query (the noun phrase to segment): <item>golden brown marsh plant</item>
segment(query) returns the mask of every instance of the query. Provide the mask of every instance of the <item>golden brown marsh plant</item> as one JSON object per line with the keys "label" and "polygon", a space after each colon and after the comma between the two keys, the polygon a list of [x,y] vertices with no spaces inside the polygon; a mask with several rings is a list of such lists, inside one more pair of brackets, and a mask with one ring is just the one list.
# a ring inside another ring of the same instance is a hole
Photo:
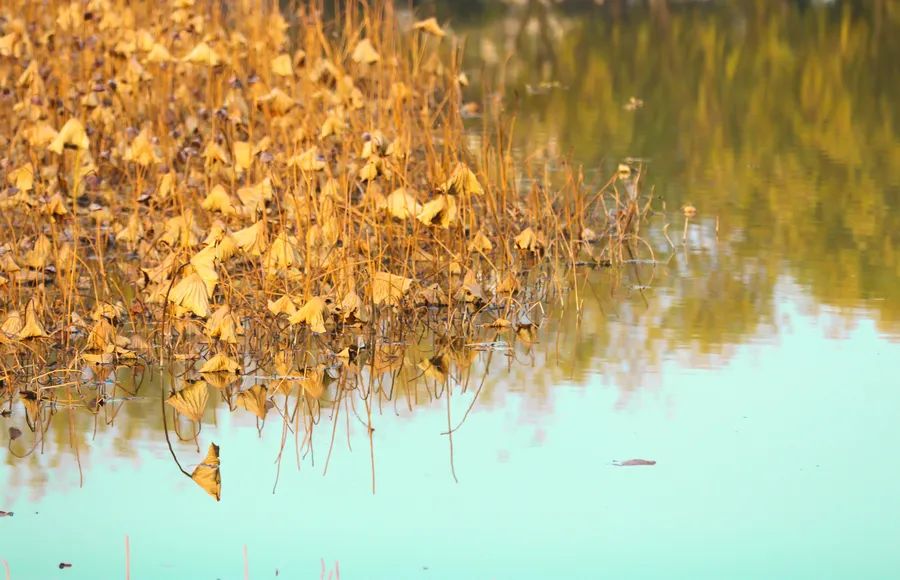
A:
{"label": "golden brown marsh plant", "polygon": [[[2,227],[0,234],[0,350],[20,393],[34,393],[38,403],[80,387],[81,369],[150,364],[182,365],[190,386],[170,393],[160,384],[162,400],[197,424],[202,423],[206,388],[220,389],[230,408],[250,411],[261,421],[276,411],[297,437],[298,456],[319,416],[326,375],[362,398],[334,395],[335,410],[353,400],[365,407],[351,411],[371,429],[374,406],[393,397],[396,382],[432,381],[427,396],[436,398],[462,376],[483,328],[517,332],[518,340],[533,341],[540,304],[578,288],[579,266],[613,266],[633,253],[647,207],[640,205],[638,167],[593,191],[573,168],[555,182],[538,164],[515,165],[510,154],[512,120],[484,126],[480,150],[469,150],[461,116],[465,78],[460,68],[461,41],[432,20],[401,28],[391,3],[349,4],[327,21],[321,3],[308,3],[286,14],[273,2],[190,0],[119,2],[110,0],[33,2],[12,0],[0,8],[0,78],[8,89],[0,98],[0,164]],[[261,383],[237,390],[229,375],[274,368]],[[430,340],[429,354],[406,365],[409,347]],[[56,373],[38,381],[39,365]]]}

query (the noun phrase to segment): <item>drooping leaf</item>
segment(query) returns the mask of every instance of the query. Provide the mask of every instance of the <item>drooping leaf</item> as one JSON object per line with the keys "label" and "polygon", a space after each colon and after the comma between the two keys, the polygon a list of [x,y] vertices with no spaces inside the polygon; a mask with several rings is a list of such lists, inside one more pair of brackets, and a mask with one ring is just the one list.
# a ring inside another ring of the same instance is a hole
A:
{"label": "drooping leaf", "polygon": [[218,501],[220,501],[221,495],[221,484],[220,463],[219,448],[215,443],[211,443],[209,447],[208,452],[202,463],[196,466],[190,477],[204,490]]}
{"label": "drooping leaf", "polygon": [[196,381],[183,388],[166,399],[166,403],[173,407],[176,411],[194,421],[200,422],[208,401],[208,390],[205,381]]}
{"label": "drooping leaf", "polygon": [[253,385],[250,389],[240,392],[237,396],[237,405],[256,415],[260,419],[265,419],[268,410],[266,405],[267,399],[267,388],[262,385]]}

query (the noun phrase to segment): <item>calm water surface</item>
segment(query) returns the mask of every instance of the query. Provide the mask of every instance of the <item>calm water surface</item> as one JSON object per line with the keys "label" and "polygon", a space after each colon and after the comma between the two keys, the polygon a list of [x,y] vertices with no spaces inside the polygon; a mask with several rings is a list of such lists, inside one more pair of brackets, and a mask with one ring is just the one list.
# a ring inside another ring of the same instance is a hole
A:
{"label": "calm water surface", "polygon": [[[476,358],[478,381],[438,399],[399,397],[373,407],[372,446],[363,420],[341,414],[327,474],[323,474],[333,426],[327,407],[302,457],[290,432],[278,468],[284,428],[276,415],[261,431],[254,416],[218,404],[205,415],[198,446],[175,441],[175,451],[187,471],[201,462],[209,441],[221,446],[223,492],[218,504],[177,470],[163,435],[158,392],[172,379],[149,371],[138,399],[107,406],[99,416],[61,409],[40,452],[20,460],[7,451],[0,469],[0,509],[16,513],[0,519],[0,558],[8,562],[12,578],[123,578],[126,534],[130,540],[132,578],[244,578],[245,546],[250,578],[317,578],[339,569],[342,578],[900,578],[900,457],[895,450],[900,439],[900,137],[900,14],[891,3],[725,3],[618,10],[612,5],[581,12],[522,7],[452,15],[455,31],[465,36],[469,93],[487,117],[471,119],[473,145],[483,140],[482,125],[500,107],[517,117],[514,145],[526,178],[529,162],[581,165],[587,184],[603,182],[625,157],[643,160],[645,188],[653,188],[661,214],[648,226],[659,264],[592,274],[579,321],[572,299],[549,315],[534,344]],[[615,467],[613,460],[654,459],[652,467]],[[685,231],[681,207],[687,203],[698,209]],[[20,409],[0,425],[25,427]],[[451,440],[443,434],[473,408]]]}

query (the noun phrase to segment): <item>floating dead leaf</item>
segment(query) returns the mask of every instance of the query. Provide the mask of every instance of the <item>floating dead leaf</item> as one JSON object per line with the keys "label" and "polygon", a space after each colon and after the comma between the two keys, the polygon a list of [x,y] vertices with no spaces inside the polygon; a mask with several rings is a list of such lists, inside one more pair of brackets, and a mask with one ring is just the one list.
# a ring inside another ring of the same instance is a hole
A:
{"label": "floating dead leaf", "polygon": [[419,368],[423,370],[425,376],[433,379],[442,382],[446,379],[449,372],[450,360],[448,354],[441,354],[419,362]]}
{"label": "floating dead leaf", "polygon": [[166,403],[173,407],[176,411],[194,421],[200,421],[208,401],[208,393],[207,384],[203,381],[197,381],[190,384],[181,390],[175,393],[166,399]]}
{"label": "floating dead leaf", "polygon": [[218,501],[221,499],[221,484],[220,463],[219,448],[215,443],[211,443],[209,447],[208,452],[202,463],[197,466],[192,473],[191,477],[197,484]]}

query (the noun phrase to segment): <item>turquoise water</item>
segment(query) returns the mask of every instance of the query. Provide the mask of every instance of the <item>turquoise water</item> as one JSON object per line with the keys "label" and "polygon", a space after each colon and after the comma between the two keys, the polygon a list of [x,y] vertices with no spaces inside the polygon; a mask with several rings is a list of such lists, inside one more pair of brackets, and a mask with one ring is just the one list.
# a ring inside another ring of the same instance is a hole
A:
{"label": "turquoise water", "polygon": [[[321,465],[329,443],[324,436],[315,444],[316,466],[304,463],[298,471],[289,458],[273,495],[280,430],[269,427],[259,437],[253,422],[220,408],[216,427],[201,435],[201,445],[213,439],[222,447],[223,500],[217,504],[185,477],[178,477],[163,441],[136,440],[127,458],[110,444],[111,432],[92,441],[84,488],[78,488],[77,468],[71,456],[54,465],[44,456],[31,468],[47,476],[40,489],[22,489],[9,465],[1,472],[4,507],[17,513],[3,520],[3,551],[15,578],[124,578],[124,537],[129,535],[133,578],[242,578],[245,545],[251,578],[318,578],[321,558],[345,578],[890,578],[900,570],[900,505],[894,484],[900,472],[891,448],[900,436],[896,415],[900,394],[891,378],[900,370],[900,345],[879,333],[861,311],[855,328],[838,340],[829,336],[835,313],[808,314],[796,288],[785,282],[777,336],[762,335],[737,348],[726,366],[697,370],[679,362],[680,353],[668,353],[651,388],[627,396],[598,373],[581,385],[558,383],[549,402],[538,406],[509,383],[503,383],[501,405],[489,411],[475,411],[454,439],[455,483],[449,471],[445,402],[375,420],[377,491],[372,495],[365,428],[351,425],[352,452],[341,441],[324,478]],[[613,467],[611,461],[639,457],[658,461],[651,467]],[[179,447],[183,463],[199,463],[201,455]],[[472,395],[458,395],[452,405],[466,406]],[[71,569],[57,570],[59,561],[74,563]]]}

